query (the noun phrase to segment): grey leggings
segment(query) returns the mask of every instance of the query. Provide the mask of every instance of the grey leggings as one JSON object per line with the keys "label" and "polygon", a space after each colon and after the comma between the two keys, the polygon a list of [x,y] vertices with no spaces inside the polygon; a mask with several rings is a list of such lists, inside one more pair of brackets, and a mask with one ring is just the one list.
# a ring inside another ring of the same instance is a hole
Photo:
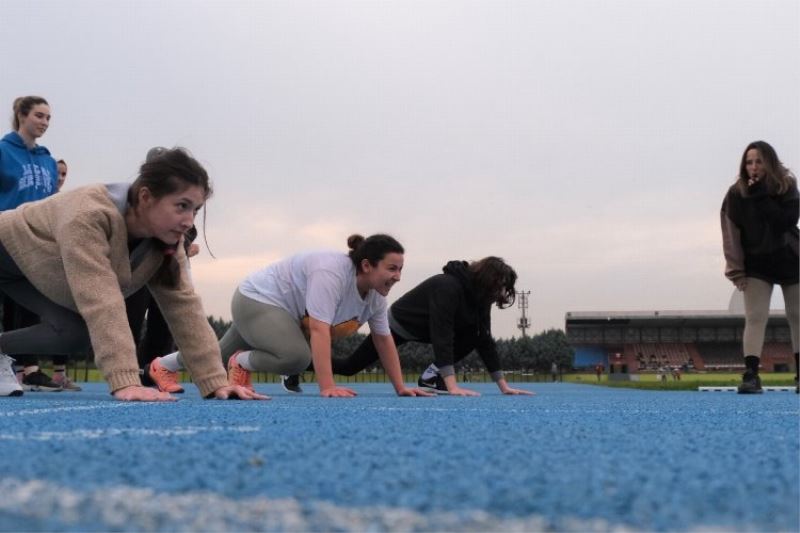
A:
{"label": "grey leggings", "polygon": [[233,323],[220,341],[220,347],[225,363],[237,350],[251,350],[250,362],[256,371],[280,374],[297,374],[305,370],[311,364],[311,352],[309,344],[301,329],[299,321],[282,308],[262,303],[242,295],[237,288],[234,294],[231,304]]}
{"label": "grey leggings", "polygon": [[[745,310],[745,327],[743,337],[743,347],[745,356],[751,355],[760,357],[762,352],[769,313],[770,302],[773,289],[773,284],[764,281],[756,278],[748,277],[746,289],[744,290]],[[794,353],[798,353],[798,329],[800,325],[800,293],[798,284],[781,286],[785,302],[786,316],[790,328],[792,349]]]}

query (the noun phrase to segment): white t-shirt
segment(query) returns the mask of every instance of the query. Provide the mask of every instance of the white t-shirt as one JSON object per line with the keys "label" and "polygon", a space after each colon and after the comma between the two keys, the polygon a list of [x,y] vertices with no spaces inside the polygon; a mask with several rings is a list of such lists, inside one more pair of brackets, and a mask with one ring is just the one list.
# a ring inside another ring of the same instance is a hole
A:
{"label": "white t-shirt", "polygon": [[333,337],[341,337],[353,333],[363,324],[368,321],[371,333],[382,335],[390,335],[387,314],[387,303],[385,297],[371,289],[363,300],[356,286],[356,269],[348,255],[338,252],[326,251],[301,253],[273,264],[248,276],[239,286],[239,291],[249,298],[267,304],[281,307],[302,322],[304,318],[308,316],[331,325]]}

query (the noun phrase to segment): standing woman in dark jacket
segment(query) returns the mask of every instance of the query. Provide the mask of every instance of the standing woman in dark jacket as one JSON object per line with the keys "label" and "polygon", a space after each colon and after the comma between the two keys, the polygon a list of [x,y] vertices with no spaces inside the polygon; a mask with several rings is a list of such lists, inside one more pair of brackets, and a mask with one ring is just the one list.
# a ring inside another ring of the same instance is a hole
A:
{"label": "standing woman in dark jacket", "polygon": [[790,171],[781,163],[773,147],[763,141],[757,141],[748,145],[742,157],[737,181],[729,189],[722,205],[721,218],[724,251],[726,262],[725,274],[744,295],[745,305],[745,324],[743,343],[746,369],[738,393],[761,393],[762,389],[758,374],[773,286],[780,285],[783,292],[787,317],[790,328],[797,383],[798,347],[798,330],[800,319],[798,282],[800,263],[798,259],[798,223],[799,210],[797,181]]}
{"label": "standing woman in dark jacket", "polygon": [[[529,391],[510,388],[504,378],[495,342],[491,333],[491,308],[494,303],[501,309],[514,304],[517,273],[500,258],[491,256],[474,262],[450,261],[443,269],[443,273],[428,278],[398,300],[390,307],[389,320],[391,332],[398,346],[410,341],[431,344],[434,352],[434,362],[419,380],[419,386],[454,395],[477,396],[477,392],[459,387],[453,366],[476,349],[498,387],[505,394],[533,394]],[[334,374],[353,375],[376,361],[378,357],[372,339],[369,335],[349,358],[333,360]]]}

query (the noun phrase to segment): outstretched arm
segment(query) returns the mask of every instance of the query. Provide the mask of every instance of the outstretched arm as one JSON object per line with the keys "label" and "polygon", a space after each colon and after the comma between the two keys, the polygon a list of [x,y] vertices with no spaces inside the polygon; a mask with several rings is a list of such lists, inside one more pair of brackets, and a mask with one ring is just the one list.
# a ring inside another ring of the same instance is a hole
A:
{"label": "outstretched arm", "polygon": [[319,387],[321,396],[326,397],[352,397],[357,395],[352,389],[342,387],[337,387],[333,377],[331,354],[331,341],[330,324],[324,322],[309,316],[310,343],[315,374]]}

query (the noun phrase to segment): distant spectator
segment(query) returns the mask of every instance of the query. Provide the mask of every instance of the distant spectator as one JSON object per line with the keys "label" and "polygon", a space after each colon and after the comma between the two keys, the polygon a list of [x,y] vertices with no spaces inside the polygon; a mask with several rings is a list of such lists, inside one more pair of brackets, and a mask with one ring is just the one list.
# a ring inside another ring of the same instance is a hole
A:
{"label": "distant spectator", "polygon": [[552,362],[550,371],[552,380],[552,382],[556,382],[558,379],[558,366],[556,362]]}
{"label": "distant spectator", "polygon": [[68,171],[68,167],[66,163],[63,159],[59,159],[57,162],[58,175],[57,186],[57,191],[60,191],[64,184],[66,180]]}
{"label": "distant spectator", "polygon": [[601,382],[601,377],[604,371],[604,367],[602,364],[598,363],[595,367],[595,371],[598,383],[600,380]]}
{"label": "distant spectator", "polygon": [[798,220],[800,204],[796,178],[781,162],[773,147],[763,141],[756,141],[747,146],[742,156],[736,181],[728,190],[721,208],[721,219],[723,246],[726,261],[725,274],[744,295],[745,321],[743,348],[746,369],[738,389],[739,394],[763,392],[759,375],[760,358],[762,353],[771,297],[774,285],[781,285],[794,355],[796,392],[798,380],[798,324],[800,320],[800,292],[798,288],[800,264],[798,257]]}

